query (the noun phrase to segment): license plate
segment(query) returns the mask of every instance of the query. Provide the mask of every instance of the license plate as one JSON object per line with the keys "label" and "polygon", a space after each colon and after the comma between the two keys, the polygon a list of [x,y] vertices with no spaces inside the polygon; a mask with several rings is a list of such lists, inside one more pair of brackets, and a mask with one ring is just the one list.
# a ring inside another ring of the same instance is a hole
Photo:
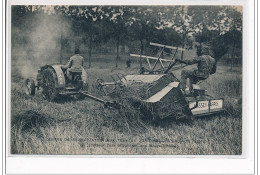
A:
{"label": "license plate", "polygon": [[219,99],[215,100],[210,100],[198,101],[197,108],[196,106],[196,102],[189,102],[189,108],[192,109],[191,111],[193,115],[200,114],[208,113],[218,111],[223,109],[223,99]]}
{"label": "license plate", "polygon": [[219,110],[223,109],[223,99],[218,99],[220,100],[211,100],[210,103],[211,103],[210,108],[210,112],[218,111]]}

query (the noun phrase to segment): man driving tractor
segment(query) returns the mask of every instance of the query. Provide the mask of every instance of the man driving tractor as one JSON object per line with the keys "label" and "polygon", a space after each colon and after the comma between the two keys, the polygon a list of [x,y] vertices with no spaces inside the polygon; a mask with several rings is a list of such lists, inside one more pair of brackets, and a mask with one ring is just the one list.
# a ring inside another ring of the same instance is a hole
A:
{"label": "man driving tractor", "polygon": [[82,72],[83,60],[84,60],[82,56],[78,55],[80,54],[80,50],[78,49],[75,50],[75,55],[71,56],[67,64],[60,67],[64,70],[66,70],[66,73],[69,80],[72,81],[73,77],[72,79],[73,73],[80,73]]}
{"label": "man driving tractor", "polygon": [[216,71],[216,60],[211,56],[210,55],[210,48],[207,46],[203,45],[201,49],[201,55],[195,57],[191,60],[184,60],[176,59],[176,61],[178,61],[181,63],[188,64],[186,65],[198,64],[196,70],[183,70],[181,73],[181,81],[180,86],[181,90],[185,92],[186,94],[190,94],[192,90],[192,84],[196,84],[198,81],[207,79],[208,78],[210,74],[214,74]]}

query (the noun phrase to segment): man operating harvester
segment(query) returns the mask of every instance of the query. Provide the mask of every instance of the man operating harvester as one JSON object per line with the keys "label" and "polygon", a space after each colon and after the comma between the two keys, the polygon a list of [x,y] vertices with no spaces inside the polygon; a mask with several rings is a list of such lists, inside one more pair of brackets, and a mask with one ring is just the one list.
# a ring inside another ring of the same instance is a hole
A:
{"label": "man operating harvester", "polygon": [[83,61],[83,57],[79,55],[80,53],[79,49],[76,49],[75,51],[75,55],[71,56],[67,64],[60,67],[65,70],[66,70],[66,73],[69,80],[72,80],[72,77],[73,73],[81,73],[82,71]]}
{"label": "man operating harvester", "polygon": [[176,59],[176,61],[178,61],[181,63],[187,64],[188,65],[197,64],[197,69],[195,70],[183,70],[181,73],[181,80],[180,87],[184,93],[185,92],[186,94],[190,94],[192,90],[192,84],[196,84],[198,81],[207,79],[208,78],[210,74],[214,74],[216,71],[216,60],[212,57],[210,55],[210,48],[207,46],[202,46],[201,51],[201,55],[199,56],[194,57],[192,60],[184,60]]}

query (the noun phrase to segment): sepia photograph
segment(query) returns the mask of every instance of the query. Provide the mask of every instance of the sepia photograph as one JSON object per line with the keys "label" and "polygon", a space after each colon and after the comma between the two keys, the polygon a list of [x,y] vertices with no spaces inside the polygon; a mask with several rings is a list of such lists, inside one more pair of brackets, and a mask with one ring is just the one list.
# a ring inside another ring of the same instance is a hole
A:
{"label": "sepia photograph", "polygon": [[243,43],[243,6],[233,5],[11,5],[10,18],[10,74],[10,116],[9,129],[10,155],[238,155],[242,156],[242,111]]}

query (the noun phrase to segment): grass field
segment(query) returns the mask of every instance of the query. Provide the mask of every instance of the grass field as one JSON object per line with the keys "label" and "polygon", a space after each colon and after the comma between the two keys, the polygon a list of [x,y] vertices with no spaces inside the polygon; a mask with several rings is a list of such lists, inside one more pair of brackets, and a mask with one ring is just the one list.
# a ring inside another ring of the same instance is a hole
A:
{"label": "grass field", "polygon": [[[226,66],[219,66],[217,72],[205,81],[200,82],[200,86],[207,88],[209,94],[216,97],[224,97],[225,101],[225,107],[228,112],[225,114],[201,118],[186,122],[173,121],[169,119],[159,121],[159,123],[155,123],[150,120],[143,120],[137,116],[138,112],[129,117],[122,115],[121,111],[105,109],[103,105],[89,99],[79,100],[69,99],[61,103],[48,102],[41,97],[41,93],[33,97],[25,95],[23,87],[24,79],[19,71],[13,65],[12,70],[11,93],[11,153],[14,154],[126,154],[162,154],[185,155],[238,155],[242,153],[242,73],[240,69],[230,72]],[[138,70],[138,63],[134,62],[131,69],[126,69],[124,61],[120,61],[119,68],[115,69],[113,60],[94,62],[92,68],[86,68],[89,77],[90,89],[90,93],[94,95],[98,95],[95,89],[91,86],[97,78],[102,78],[105,80],[111,80],[110,75],[118,73],[126,74],[131,73],[136,73]],[[176,75],[180,75],[180,71],[176,71]],[[37,70],[37,65],[33,69]]]}

